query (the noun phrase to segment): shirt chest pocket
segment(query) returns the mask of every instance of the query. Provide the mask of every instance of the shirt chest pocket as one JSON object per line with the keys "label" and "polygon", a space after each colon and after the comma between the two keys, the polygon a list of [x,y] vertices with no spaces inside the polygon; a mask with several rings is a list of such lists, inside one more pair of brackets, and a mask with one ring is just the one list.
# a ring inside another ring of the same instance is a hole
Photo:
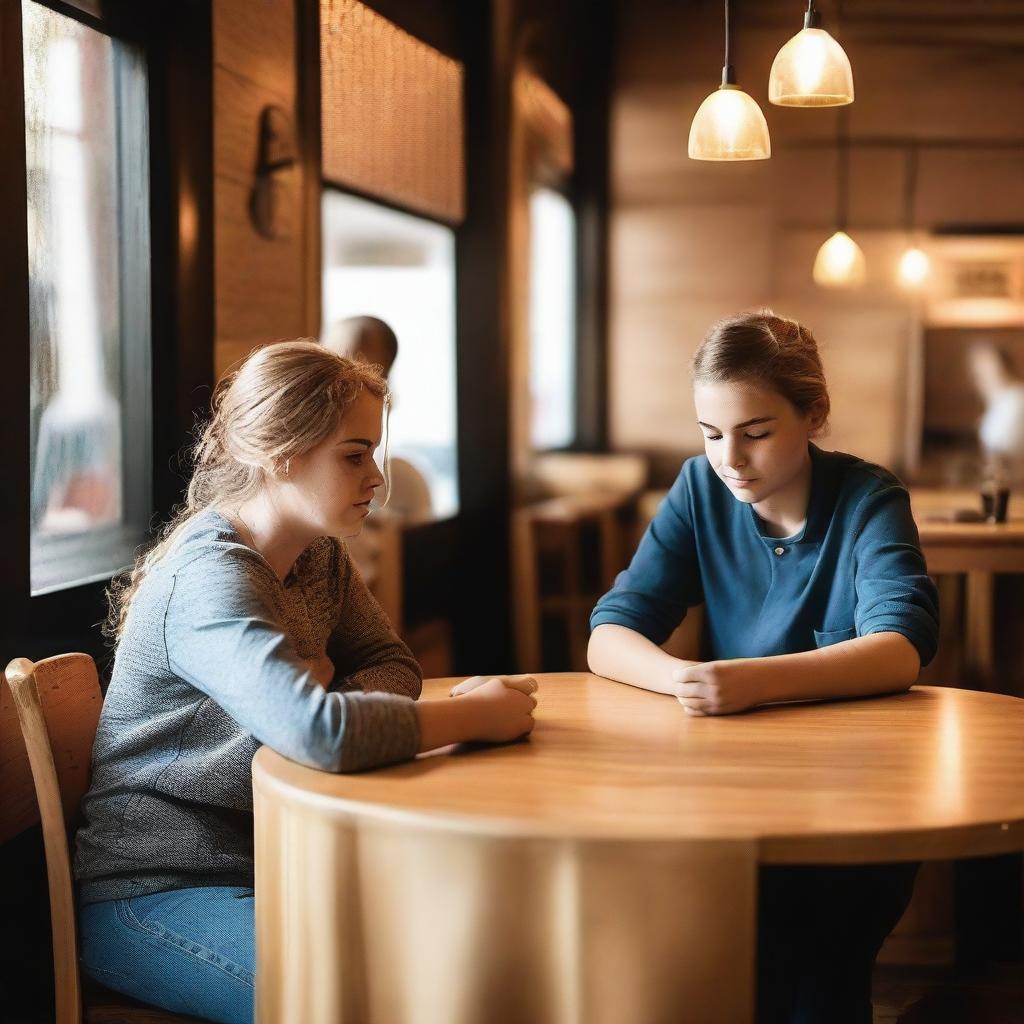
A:
{"label": "shirt chest pocket", "polygon": [[826,631],[813,630],[816,648],[820,648],[850,640],[856,637],[856,630],[854,626],[842,629]]}

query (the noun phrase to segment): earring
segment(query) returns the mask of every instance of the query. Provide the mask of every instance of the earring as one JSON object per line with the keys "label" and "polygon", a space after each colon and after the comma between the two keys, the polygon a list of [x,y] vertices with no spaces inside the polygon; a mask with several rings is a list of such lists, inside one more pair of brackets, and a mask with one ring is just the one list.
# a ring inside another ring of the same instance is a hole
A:
{"label": "earring", "polygon": [[284,471],[284,475],[287,476],[289,475],[290,467],[290,457],[285,462]]}

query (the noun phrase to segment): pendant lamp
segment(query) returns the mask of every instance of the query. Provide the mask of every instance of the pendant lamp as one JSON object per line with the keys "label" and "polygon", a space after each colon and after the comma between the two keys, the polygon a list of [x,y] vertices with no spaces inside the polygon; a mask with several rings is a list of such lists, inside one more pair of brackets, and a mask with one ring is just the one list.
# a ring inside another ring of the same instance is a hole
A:
{"label": "pendant lamp", "polygon": [[930,273],[930,261],[927,255],[914,241],[915,229],[915,206],[918,162],[916,146],[911,145],[907,152],[904,204],[904,224],[910,244],[901,257],[898,269],[899,284],[910,292],[924,287]]}
{"label": "pendant lamp", "polygon": [[866,277],[866,262],[862,251],[857,243],[844,231],[840,229],[824,242],[818,251],[813,268],[813,276],[815,283],[822,287],[841,288],[848,288],[858,287],[863,284]]}
{"label": "pendant lamp", "polygon": [[863,285],[866,278],[866,262],[862,250],[846,231],[848,208],[848,146],[845,111],[840,113],[837,143],[837,207],[836,214],[837,230],[818,250],[813,269],[813,279],[820,287],[835,288],[855,288]]}
{"label": "pendant lamp", "polygon": [[769,159],[771,151],[769,132],[763,113],[754,99],[736,84],[735,71],[730,62],[730,0],[725,0],[725,53],[721,86],[702,102],[692,121],[688,143],[688,154],[691,159],[716,161]]}
{"label": "pendant lamp", "polygon": [[853,103],[854,89],[851,65],[845,51],[831,35],[820,27],[822,17],[815,7],[814,0],[809,0],[804,17],[804,28],[787,42],[776,55],[769,77],[769,101],[776,105],[801,107],[838,106]]}
{"label": "pendant lamp", "polygon": [[922,287],[928,279],[930,272],[930,260],[926,253],[917,246],[910,246],[902,255],[899,265],[899,278],[902,285],[909,290],[915,290]]}

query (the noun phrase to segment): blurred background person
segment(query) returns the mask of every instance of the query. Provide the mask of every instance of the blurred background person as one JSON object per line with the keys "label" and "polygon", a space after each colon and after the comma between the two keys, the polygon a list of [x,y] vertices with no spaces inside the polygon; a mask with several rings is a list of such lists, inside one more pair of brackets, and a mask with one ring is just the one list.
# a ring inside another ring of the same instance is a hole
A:
{"label": "blurred background person", "polygon": [[982,481],[982,494],[986,517],[995,521],[1005,521],[1010,487],[1019,485],[1024,476],[1024,381],[1015,374],[1009,355],[1001,348],[989,341],[975,343],[969,350],[968,361],[973,382],[986,408],[979,424],[979,441],[984,461]]}
{"label": "blurred background person", "polygon": [[[366,527],[360,536],[347,539],[346,546],[359,572],[383,608],[397,631],[402,629],[402,587],[401,529],[404,525],[429,520],[433,513],[428,482],[418,468],[406,459],[386,453],[385,478],[387,482],[384,506],[374,500]],[[338,355],[378,366],[386,380],[398,356],[398,339],[392,328],[381,319],[370,316],[355,316],[336,321],[326,333],[322,341],[323,346]]]}
{"label": "blurred background person", "polygon": [[[387,380],[398,355],[398,342],[396,334],[386,322],[372,316],[356,316],[337,321],[328,331],[323,340],[324,346],[336,354],[359,361],[364,361],[378,366]],[[409,461],[398,456],[389,455],[385,474],[388,480],[386,503],[388,511],[406,523],[422,522],[431,518],[433,513],[429,486],[422,472]]]}
{"label": "blurred background person", "polygon": [[370,316],[354,316],[337,321],[330,328],[323,339],[324,346],[335,353],[349,358],[360,359],[379,366],[384,376],[388,377],[398,354],[398,341],[395,333],[388,324],[378,318]]}
{"label": "blurred background person", "polygon": [[983,452],[1004,461],[1010,466],[1017,462],[1017,469],[1024,458],[1024,380],[1016,375],[1009,354],[988,340],[974,344],[969,351],[969,365],[974,384],[985,405],[985,412],[979,424],[979,437]]}

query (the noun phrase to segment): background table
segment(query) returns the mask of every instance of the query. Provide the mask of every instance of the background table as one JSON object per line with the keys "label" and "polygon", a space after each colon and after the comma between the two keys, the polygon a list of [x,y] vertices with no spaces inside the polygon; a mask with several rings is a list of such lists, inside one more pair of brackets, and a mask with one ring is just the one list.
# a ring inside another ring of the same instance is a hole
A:
{"label": "background table", "polygon": [[[466,1024],[528,1021],[532,1024],[604,1024],[687,1019],[734,1024],[753,1017],[757,865],[860,862],[958,857],[1024,849],[1024,700],[949,688],[916,687],[907,694],[860,701],[786,706],[723,718],[688,718],[673,699],[584,674],[542,675],[537,728],[528,743],[434,755],[362,775],[333,775],[304,768],[263,747],[253,761],[256,837],[257,1017],[264,1024]],[[426,683],[425,697],[445,696],[451,681]]]}
{"label": "background table", "polygon": [[[1024,520],[1011,515],[1006,523],[956,522],[951,519],[955,512],[965,510],[981,511],[978,490],[911,488],[912,507],[928,569],[932,576],[965,575],[964,632],[963,636],[964,666],[970,678],[992,688],[999,688],[994,677],[994,643],[993,576],[998,573],[1024,573]],[[944,587],[941,600],[943,615],[954,614],[957,604],[955,592]],[[1009,510],[1014,511],[1012,495]]]}

